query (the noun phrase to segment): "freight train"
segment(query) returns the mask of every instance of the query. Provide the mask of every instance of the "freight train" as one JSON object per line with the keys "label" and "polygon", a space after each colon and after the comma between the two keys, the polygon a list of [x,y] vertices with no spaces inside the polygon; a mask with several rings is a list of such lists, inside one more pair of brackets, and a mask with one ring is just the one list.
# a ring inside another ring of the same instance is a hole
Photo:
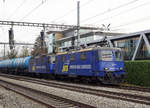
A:
{"label": "freight train", "polygon": [[22,58],[18,58],[7,60],[0,61],[0,71],[3,72],[19,74],[22,73],[35,75],[34,74],[53,76],[51,77],[55,78],[68,78],[84,80],[88,80],[95,81],[103,83],[112,84],[120,83],[122,82],[124,78],[126,73],[124,69],[124,64],[123,57],[121,49],[117,48],[110,48],[98,47],[96,48],[90,48],[73,51],[71,51],[60,53],[53,55],[44,55],[33,57],[29,56],[29,57]]}

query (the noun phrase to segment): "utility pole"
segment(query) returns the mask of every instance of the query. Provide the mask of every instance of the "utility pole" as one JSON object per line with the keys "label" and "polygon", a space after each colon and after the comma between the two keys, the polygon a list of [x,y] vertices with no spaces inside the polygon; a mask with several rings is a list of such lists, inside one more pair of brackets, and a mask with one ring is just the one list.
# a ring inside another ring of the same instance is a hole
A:
{"label": "utility pole", "polygon": [[42,54],[45,54],[46,50],[45,41],[45,25],[43,23],[43,30],[41,32],[41,46]]}
{"label": "utility pole", "polygon": [[4,60],[5,58],[5,43],[4,45]]}
{"label": "utility pole", "polygon": [[8,32],[9,32],[9,42],[10,50],[13,50],[14,48],[14,33],[13,28],[12,26]]}
{"label": "utility pole", "polygon": [[80,45],[80,1],[78,1],[77,4],[77,38],[78,36],[77,42],[77,46],[79,49]]}
{"label": "utility pole", "polygon": [[43,49],[45,53],[45,47],[46,49],[45,42],[45,36],[46,34],[45,33],[46,29],[44,23],[43,26],[43,30],[44,34],[43,39]]}

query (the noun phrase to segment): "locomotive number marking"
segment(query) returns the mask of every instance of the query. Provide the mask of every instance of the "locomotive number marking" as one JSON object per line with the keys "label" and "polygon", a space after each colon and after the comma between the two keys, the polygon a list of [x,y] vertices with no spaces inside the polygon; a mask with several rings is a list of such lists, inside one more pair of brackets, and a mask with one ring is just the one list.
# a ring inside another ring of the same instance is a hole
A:
{"label": "locomotive number marking", "polygon": [[68,65],[64,65],[62,69],[62,72],[67,72],[68,70]]}
{"label": "locomotive number marking", "polygon": [[70,69],[91,69],[93,67],[89,64],[85,65],[70,65]]}

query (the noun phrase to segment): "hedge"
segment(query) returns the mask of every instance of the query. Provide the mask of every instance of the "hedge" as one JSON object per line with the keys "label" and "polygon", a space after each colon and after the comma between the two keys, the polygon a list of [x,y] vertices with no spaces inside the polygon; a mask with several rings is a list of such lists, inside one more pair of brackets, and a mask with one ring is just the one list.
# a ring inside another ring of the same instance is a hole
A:
{"label": "hedge", "polygon": [[148,61],[144,60],[146,61],[126,61],[125,64],[125,69],[127,73],[127,78],[126,76],[125,82],[129,83],[127,84],[132,84],[142,86],[149,86],[150,88],[150,63],[149,59]]}

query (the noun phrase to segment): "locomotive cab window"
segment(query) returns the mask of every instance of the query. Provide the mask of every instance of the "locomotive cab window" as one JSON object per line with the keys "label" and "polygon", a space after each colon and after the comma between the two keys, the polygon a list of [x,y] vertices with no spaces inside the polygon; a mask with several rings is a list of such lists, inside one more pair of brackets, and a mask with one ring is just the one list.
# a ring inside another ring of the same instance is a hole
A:
{"label": "locomotive cab window", "polygon": [[80,59],[82,60],[86,60],[86,53],[80,53]]}
{"label": "locomotive cab window", "polygon": [[121,52],[122,51],[117,50],[119,51],[115,51],[115,55],[116,61],[122,61],[123,60],[123,56]]}
{"label": "locomotive cab window", "polygon": [[101,60],[106,61],[112,61],[113,59],[113,54],[111,50],[102,50],[101,53]]}
{"label": "locomotive cab window", "polygon": [[51,62],[52,64],[55,63],[55,56],[51,56]]}
{"label": "locomotive cab window", "polygon": [[101,51],[99,49],[97,52],[98,56],[97,57],[98,60],[102,60],[101,55]]}

